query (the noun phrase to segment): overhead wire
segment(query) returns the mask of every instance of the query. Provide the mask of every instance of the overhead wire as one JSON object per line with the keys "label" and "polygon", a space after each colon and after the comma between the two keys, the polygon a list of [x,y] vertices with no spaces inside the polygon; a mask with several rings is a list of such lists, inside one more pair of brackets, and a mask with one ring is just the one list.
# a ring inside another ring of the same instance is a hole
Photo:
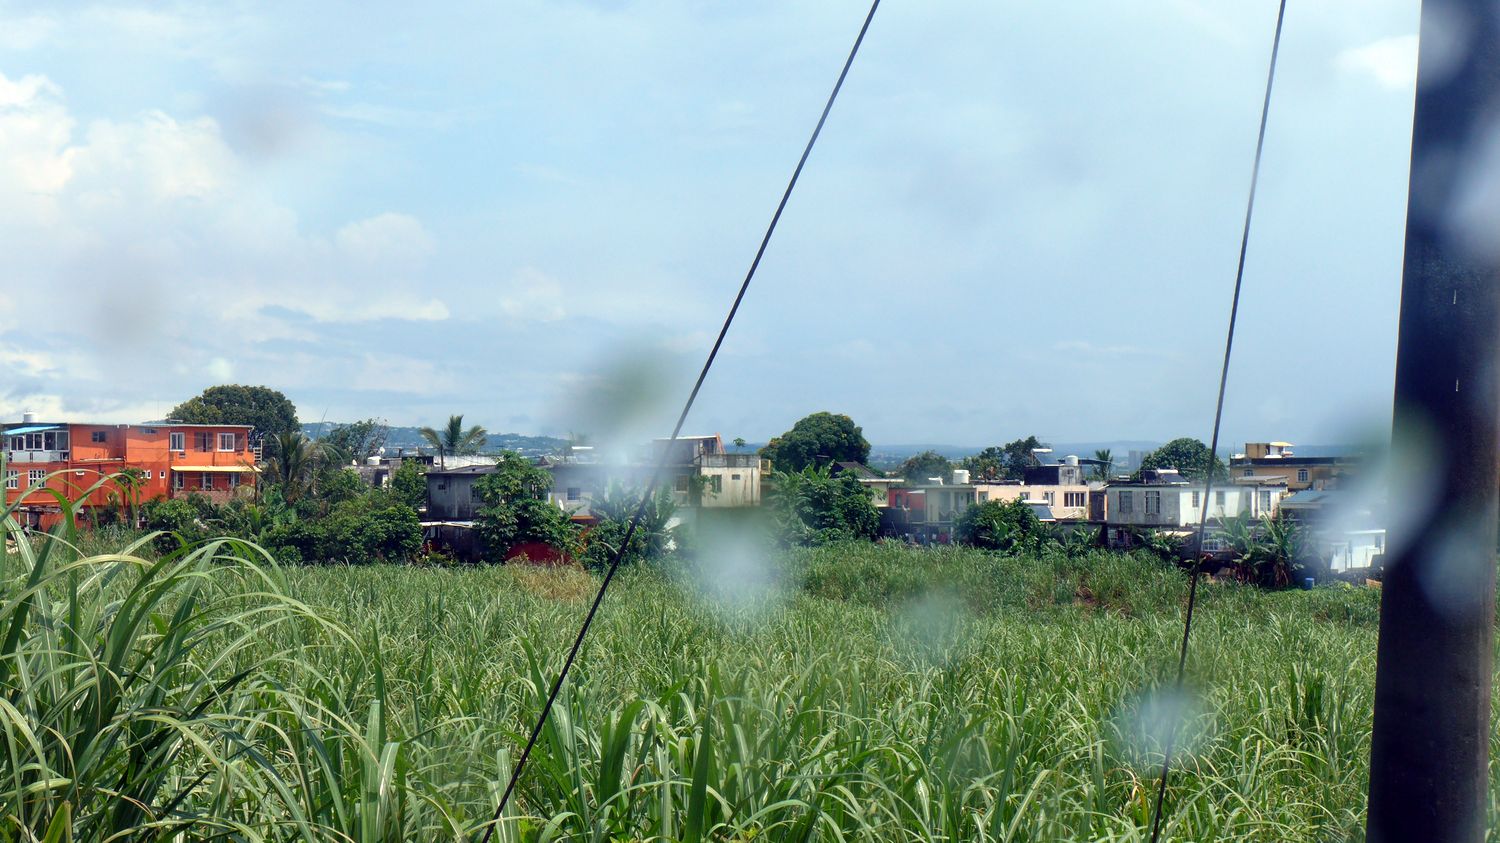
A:
{"label": "overhead wire", "polygon": [[648,507],[651,503],[674,444],[679,438],[686,419],[694,404],[750,286],[788,202],[860,49],[881,1],[873,0],[861,27],[763,236],[748,269],[702,368],[680,412],[669,439],[663,444],[655,466],[623,537],[611,554],[605,574],[561,668],[557,675],[491,819],[486,826],[480,843],[489,843],[516,788],[523,771],[614,577]]}
{"label": "overhead wire", "polygon": [[[1228,375],[1241,295],[1247,251],[1276,68],[1283,28],[1287,0],[1280,0],[1273,39],[1243,226],[1211,438],[1205,469],[1205,488],[1196,531],[1196,552],[1201,552],[1210,506]],[[1195,558],[1192,568],[1174,689],[1179,700],[1183,691],[1190,638],[1201,572],[1201,562]],[[1178,729],[1174,719],[1169,721],[1167,738],[1153,815],[1151,843],[1158,843],[1166,794]]]}

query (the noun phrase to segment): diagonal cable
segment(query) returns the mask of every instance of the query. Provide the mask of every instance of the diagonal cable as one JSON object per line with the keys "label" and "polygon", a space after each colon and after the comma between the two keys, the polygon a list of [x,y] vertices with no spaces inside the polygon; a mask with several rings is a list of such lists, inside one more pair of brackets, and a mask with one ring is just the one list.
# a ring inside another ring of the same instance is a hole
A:
{"label": "diagonal cable", "polygon": [[653,498],[671,451],[695,402],[764,255],[772,236],[860,48],[881,0],[873,0],[862,26],[766,230],[743,281],[703,366],[681,411],[667,443],[663,446],[655,468],[628,525],[625,535],[611,555],[607,570],[562,667],[556,678],[492,817],[481,839],[481,843],[489,843],[509,801],[561,689],[638,526]]}
{"label": "diagonal cable", "polygon": [[[1278,54],[1286,8],[1286,0],[1280,0],[1265,89],[1240,246],[1210,446],[1207,461],[1204,499],[1196,532],[1197,548],[1201,551],[1210,504],[1226,388],[1242,286],[1249,237]],[[1200,576],[1201,563],[1195,558],[1192,569],[1174,690],[1180,695],[1184,686],[1186,662]],[[1151,843],[1158,843],[1166,793],[1177,732],[1177,725],[1174,718],[1170,723],[1153,816]]]}

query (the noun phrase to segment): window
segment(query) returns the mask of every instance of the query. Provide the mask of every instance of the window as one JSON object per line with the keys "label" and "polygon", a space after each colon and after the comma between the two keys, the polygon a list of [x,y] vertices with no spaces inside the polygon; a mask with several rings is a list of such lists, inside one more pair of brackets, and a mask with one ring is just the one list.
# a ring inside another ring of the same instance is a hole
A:
{"label": "window", "polygon": [[1308,482],[1310,475],[1309,470],[1304,468],[1305,469],[1298,469],[1297,474],[1297,481],[1303,483]]}
{"label": "window", "polygon": [[185,432],[169,432],[169,449],[173,451],[186,451]]}
{"label": "window", "polygon": [[229,432],[222,432],[218,434],[218,450],[222,452],[235,451],[237,437],[235,433]]}
{"label": "window", "polygon": [[1086,493],[1082,492],[1064,492],[1064,505],[1067,507],[1082,507],[1086,505]]}
{"label": "window", "polygon": [[1260,507],[1263,512],[1270,512],[1272,505],[1272,493],[1267,490],[1260,491]]}
{"label": "window", "polygon": [[93,431],[91,434],[91,442],[97,444],[103,444],[107,442],[107,431]]}
{"label": "window", "polygon": [[1242,476],[1247,477],[1254,477],[1254,472],[1253,468],[1248,467],[1243,470]]}
{"label": "window", "polygon": [[228,478],[228,485],[231,490],[237,489],[240,484],[240,475],[231,473]]}
{"label": "window", "polygon": [[690,478],[686,475],[680,475],[675,479],[674,486],[676,492],[686,492],[689,490]]}
{"label": "window", "polygon": [[1221,490],[1215,492],[1215,505],[1221,508],[1225,506],[1226,500],[1226,495],[1225,491]]}
{"label": "window", "polygon": [[713,494],[721,494],[723,489],[723,477],[720,475],[713,475],[711,478],[711,486]]}
{"label": "window", "polygon": [[25,450],[25,440],[24,436],[15,436],[10,438],[10,450],[16,451]]}
{"label": "window", "polygon": [[173,475],[172,482],[173,489],[180,490],[185,488],[185,482],[184,473],[178,472]]}
{"label": "window", "polygon": [[1148,491],[1144,493],[1145,503],[1145,514],[1150,515],[1159,515],[1161,510],[1160,505],[1160,491]]}
{"label": "window", "polygon": [[739,474],[731,474],[731,481],[741,481],[741,475]]}
{"label": "window", "polygon": [[1118,509],[1121,514],[1128,514],[1133,512],[1133,493],[1128,491],[1121,491],[1118,496]]}
{"label": "window", "polygon": [[41,469],[33,469],[28,471],[28,485],[33,487],[38,485],[44,483],[46,476],[45,470]]}
{"label": "window", "polygon": [[152,479],[152,470],[144,470],[141,475],[143,480],[148,480]]}
{"label": "window", "polygon": [[209,432],[199,431],[195,433],[195,450],[201,452],[206,452],[211,450],[212,440],[212,436]]}
{"label": "window", "polygon": [[212,473],[202,472],[200,478],[200,488],[204,490],[213,490],[214,486]]}
{"label": "window", "polygon": [[977,498],[980,503],[988,502],[988,491],[979,491],[977,494]]}
{"label": "window", "polygon": [[7,470],[5,473],[5,489],[19,489],[19,470]]}
{"label": "window", "polygon": [[581,487],[567,487],[566,492],[566,499],[570,502],[575,502],[581,500]]}
{"label": "window", "polygon": [[23,441],[23,450],[44,450],[44,438],[41,434],[35,433],[30,434],[25,434]]}
{"label": "window", "polygon": [[1201,498],[1201,494],[1198,490],[1191,493],[1191,505],[1194,509],[1200,506]]}
{"label": "window", "polygon": [[1043,492],[1043,499],[1049,506],[1055,504],[1055,492],[1051,491]]}

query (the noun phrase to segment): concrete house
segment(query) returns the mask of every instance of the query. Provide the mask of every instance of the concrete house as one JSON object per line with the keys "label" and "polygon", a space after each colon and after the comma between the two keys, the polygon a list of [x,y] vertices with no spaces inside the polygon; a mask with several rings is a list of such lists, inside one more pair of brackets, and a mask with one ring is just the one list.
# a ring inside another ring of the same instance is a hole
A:
{"label": "concrete house", "polygon": [[[1106,525],[1108,544],[1119,547],[1130,547],[1137,531],[1144,529],[1160,530],[1187,535],[1198,525],[1206,509],[1210,527],[1214,522],[1243,515],[1255,518],[1275,514],[1287,492],[1286,483],[1278,481],[1252,485],[1216,483],[1210,492],[1204,484],[1189,482],[1175,470],[1142,471],[1142,480],[1112,483],[1106,487]],[[1205,549],[1213,549],[1211,540],[1205,536]]]}
{"label": "concrete house", "polygon": [[1356,472],[1361,461],[1358,456],[1324,456],[1318,457],[1296,456],[1291,442],[1270,442],[1266,443],[1247,443],[1244,453],[1231,456],[1229,467],[1231,479],[1236,482],[1284,482],[1290,491],[1295,492],[1311,489],[1335,488],[1346,475]]}
{"label": "concrete house", "polygon": [[1080,470],[1076,465],[1044,466],[1044,469],[1072,469],[1031,475],[1036,480],[1057,482],[1027,483],[971,482],[969,471],[957,469],[947,478],[934,478],[935,482],[908,485],[891,489],[887,508],[881,519],[886,534],[911,537],[921,541],[943,542],[952,541],[955,520],[969,507],[992,501],[1003,503],[1018,500],[1028,502],[1043,521],[1083,521],[1089,518],[1089,486],[1080,482],[1069,482],[1082,477],[1071,472]]}
{"label": "concrete house", "polygon": [[4,484],[5,502],[18,504],[17,517],[26,526],[47,529],[61,519],[61,508],[47,490],[60,493],[79,504],[80,513],[117,503],[126,492],[113,481],[89,492],[102,478],[127,473],[135,477],[134,497],[138,502],[198,494],[222,504],[254,487],[259,473],[259,446],[252,441],[253,429],[247,425],[196,425],[165,421],[133,425],[42,422],[28,412],[20,423],[6,425],[0,432],[0,446],[6,457]]}

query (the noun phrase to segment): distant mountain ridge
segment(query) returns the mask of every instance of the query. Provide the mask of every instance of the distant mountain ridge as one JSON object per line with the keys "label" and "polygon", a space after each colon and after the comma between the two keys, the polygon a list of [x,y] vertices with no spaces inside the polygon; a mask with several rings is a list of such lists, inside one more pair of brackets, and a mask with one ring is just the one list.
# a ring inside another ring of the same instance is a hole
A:
{"label": "distant mountain ridge", "polygon": [[[538,456],[555,453],[567,445],[567,440],[555,437],[526,435],[515,433],[494,434],[490,432],[482,452],[514,451],[530,456]],[[388,453],[395,453],[398,449],[413,450],[420,449],[431,450],[431,445],[421,436],[419,426],[390,426],[385,447]],[[320,438],[342,423],[335,422],[302,423],[302,431],[312,439]]]}

